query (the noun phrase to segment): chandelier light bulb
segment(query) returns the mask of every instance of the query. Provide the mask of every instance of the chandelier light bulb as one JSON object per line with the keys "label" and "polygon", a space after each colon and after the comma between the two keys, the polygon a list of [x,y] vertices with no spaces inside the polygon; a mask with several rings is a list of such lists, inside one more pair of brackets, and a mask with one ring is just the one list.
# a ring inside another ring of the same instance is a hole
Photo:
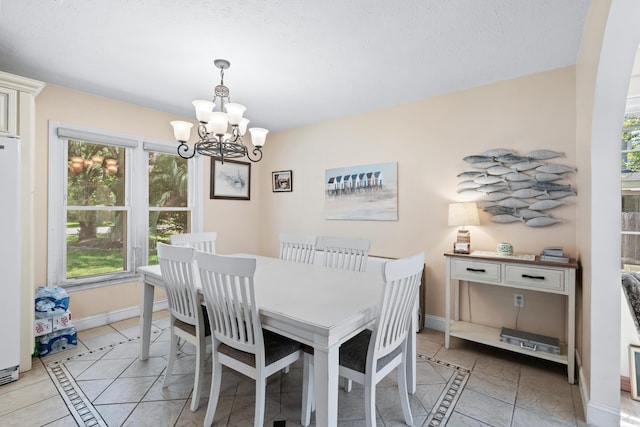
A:
{"label": "chandelier light bulb", "polygon": [[93,163],[101,166],[104,160],[104,158],[103,156],[95,155],[91,158],[93,162]]}
{"label": "chandelier light bulb", "polygon": [[71,168],[74,172],[78,173],[82,171],[84,167],[84,159],[81,157],[72,157],[71,160]]}

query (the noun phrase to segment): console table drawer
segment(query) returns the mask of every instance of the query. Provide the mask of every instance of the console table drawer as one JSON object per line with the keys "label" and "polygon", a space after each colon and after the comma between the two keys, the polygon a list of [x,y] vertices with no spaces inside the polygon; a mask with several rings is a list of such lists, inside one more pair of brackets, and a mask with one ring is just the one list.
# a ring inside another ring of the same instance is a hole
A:
{"label": "console table drawer", "polygon": [[453,259],[452,262],[452,269],[451,274],[453,278],[471,281],[479,281],[500,282],[501,278],[501,264],[488,262]]}
{"label": "console table drawer", "polygon": [[506,265],[506,283],[509,285],[522,286],[533,289],[537,289],[561,292],[565,292],[564,271],[560,270],[539,268],[527,267],[511,265]]}

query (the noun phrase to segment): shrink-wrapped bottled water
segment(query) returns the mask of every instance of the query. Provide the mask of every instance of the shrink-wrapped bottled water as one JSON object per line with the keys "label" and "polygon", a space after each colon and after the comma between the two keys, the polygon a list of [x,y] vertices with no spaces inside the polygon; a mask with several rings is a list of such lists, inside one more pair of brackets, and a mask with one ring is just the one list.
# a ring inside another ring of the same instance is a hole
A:
{"label": "shrink-wrapped bottled water", "polygon": [[39,356],[43,356],[65,350],[71,347],[77,345],[77,332],[76,328],[72,326],[72,327],[56,331],[36,338],[36,350]]}

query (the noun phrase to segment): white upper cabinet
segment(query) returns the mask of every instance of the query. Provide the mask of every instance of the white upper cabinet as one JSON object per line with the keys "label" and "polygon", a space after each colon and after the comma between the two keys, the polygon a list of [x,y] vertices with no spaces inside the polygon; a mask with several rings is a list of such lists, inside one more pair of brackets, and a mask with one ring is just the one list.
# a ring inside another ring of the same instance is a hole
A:
{"label": "white upper cabinet", "polygon": [[0,71],[0,135],[12,135],[19,136],[24,139],[31,140],[34,136],[28,134],[33,133],[35,121],[34,115],[35,111],[34,102],[35,98],[44,86],[43,82],[12,74]]}
{"label": "white upper cabinet", "polygon": [[10,134],[17,135],[18,115],[17,113],[18,109],[18,101],[17,90],[0,86],[0,134]]}

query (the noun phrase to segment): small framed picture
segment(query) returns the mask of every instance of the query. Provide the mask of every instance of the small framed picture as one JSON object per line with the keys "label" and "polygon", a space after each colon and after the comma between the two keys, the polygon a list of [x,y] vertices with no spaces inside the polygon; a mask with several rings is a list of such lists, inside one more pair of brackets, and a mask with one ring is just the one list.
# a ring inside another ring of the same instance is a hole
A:
{"label": "small framed picture", "polygon": [[640,379],[639,375],[640,371],[640,346],[634,345],[633,344],[629,346],[630,381],[631,389],[631,395],[632,399],[636,400],[640,400],[640,398],[638,394],[640,389]]}
{"label": "small framed picture", "polygon": [[211,180],[210,199],[219,199],[250,200],[250,190],[251,164],[225,159],[215,158],[211,158]]}
{"label": "small framed picture", "polygon": [[292,170],[285,170],[283,171],[278,171],[272,172],[272,192],[292,192]]}
{"label": "small framed picture", "polygon": [[463,254],[470,254],[470,244],[468,243],[455,242],[453,251],[454,253]]}

